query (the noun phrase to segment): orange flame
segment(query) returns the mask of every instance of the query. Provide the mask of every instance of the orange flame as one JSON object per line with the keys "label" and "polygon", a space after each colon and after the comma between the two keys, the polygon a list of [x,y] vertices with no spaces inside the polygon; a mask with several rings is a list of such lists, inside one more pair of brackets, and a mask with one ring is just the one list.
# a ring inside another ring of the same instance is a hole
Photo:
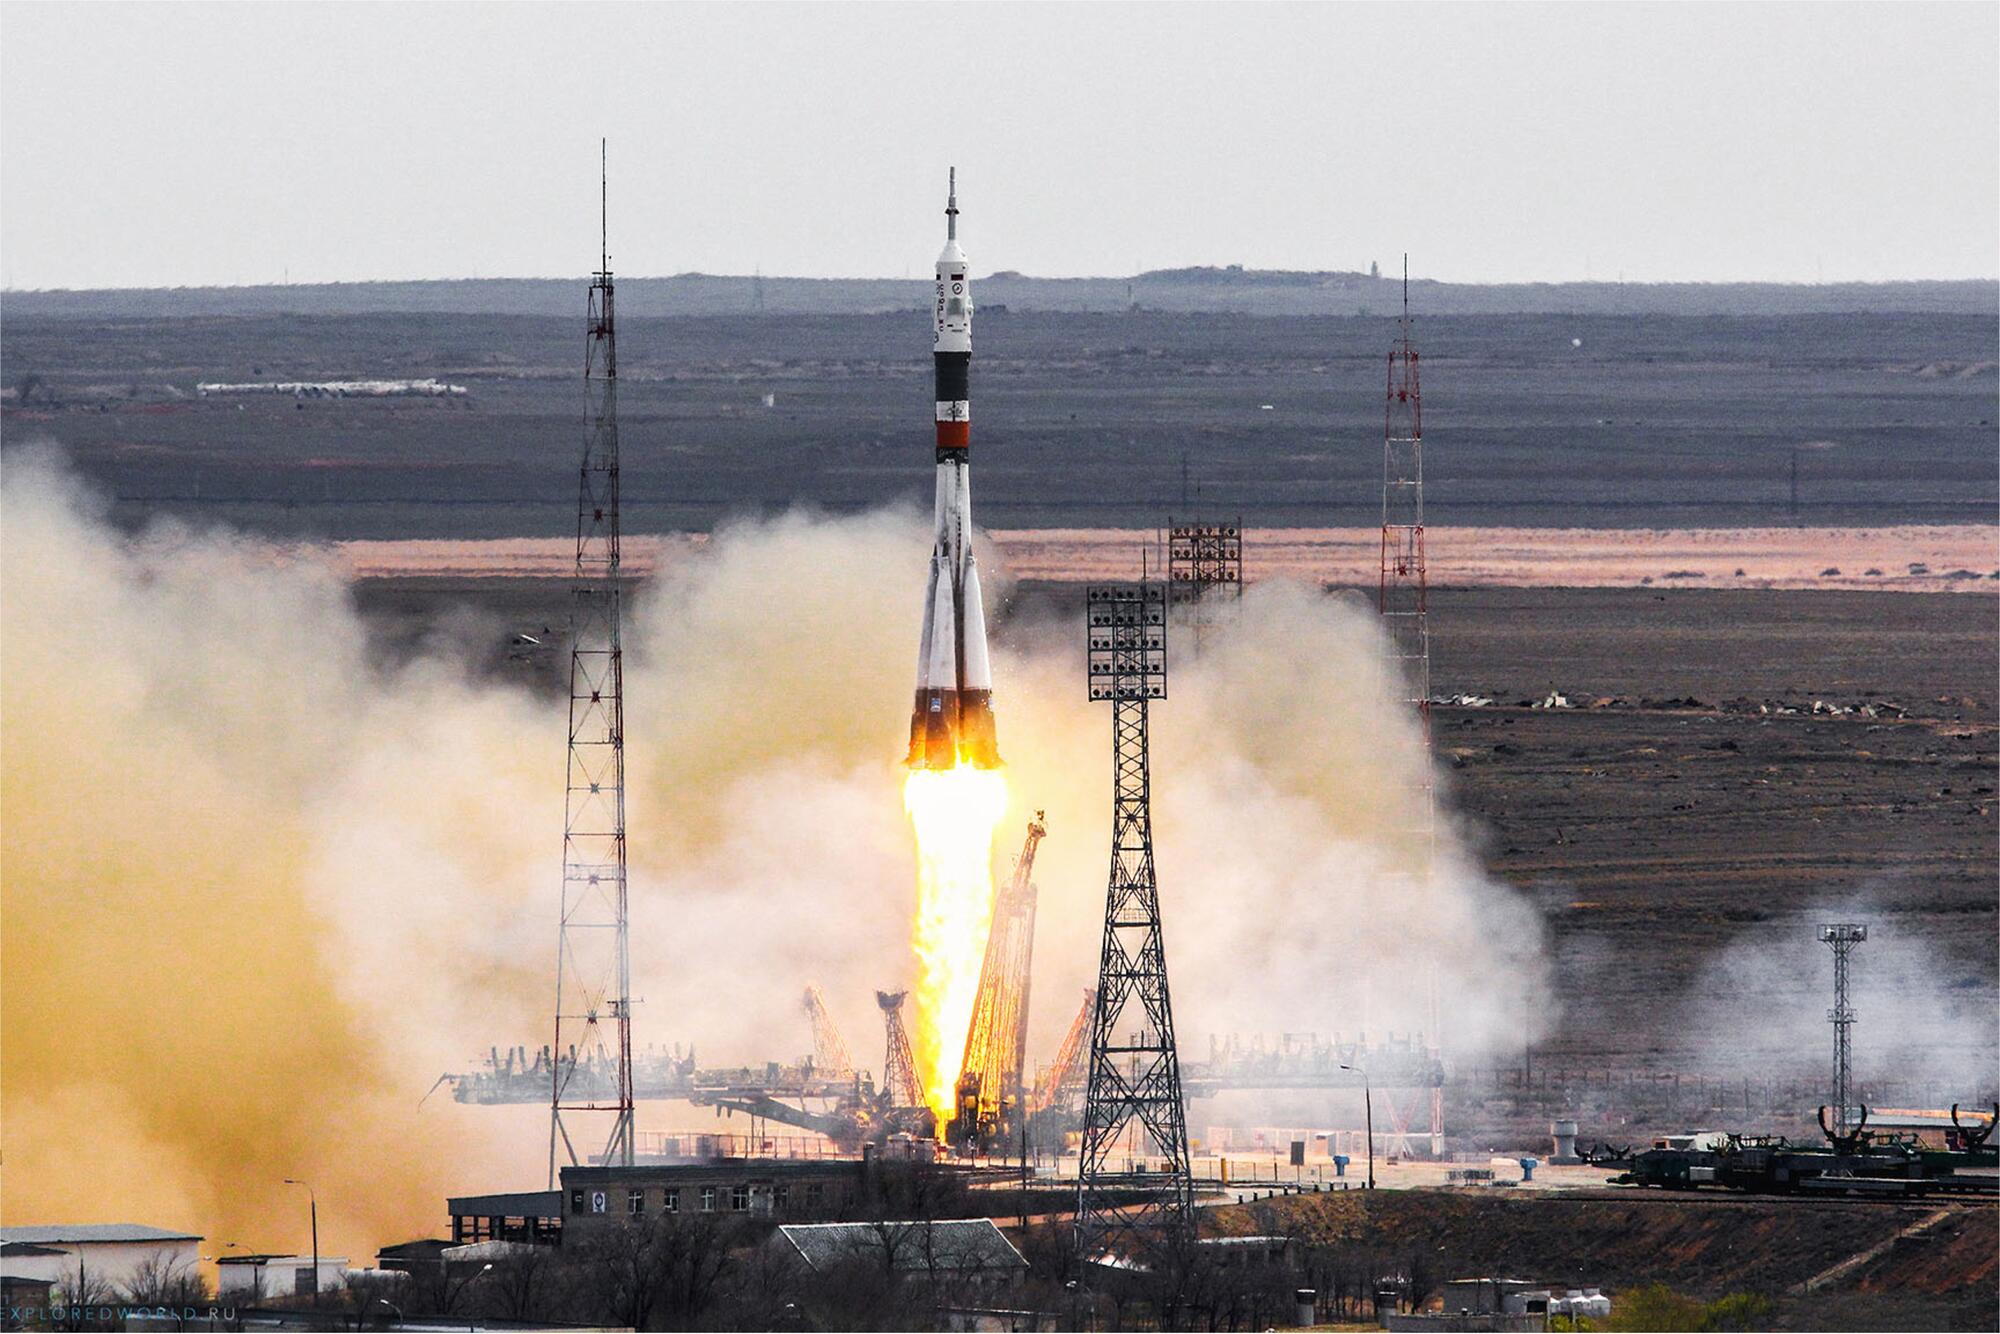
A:
{"label": "orange flame", "polygon": [[955,1094],[993,910],[992,843],[1009,801],[1003,771],[961,765],[950,770],[914,769],[905,782],[904,801],[916,835],[919,867],[918,903],[913,940],[919,966],[913,1033],[913,1055],[925,1099],[937,1117],[939,1137],[954,1111]]}

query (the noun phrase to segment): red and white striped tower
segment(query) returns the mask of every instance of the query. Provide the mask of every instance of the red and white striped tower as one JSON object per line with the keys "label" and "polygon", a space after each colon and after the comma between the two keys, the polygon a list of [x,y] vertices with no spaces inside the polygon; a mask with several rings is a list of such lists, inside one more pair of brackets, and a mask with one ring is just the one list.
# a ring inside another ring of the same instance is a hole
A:
{"label": "red and white striped tower", "polygon": [[[1414,794],[1411,859],[1420,880],[1428,880],[1433,866],[1435,799],[1431,769],[1430,678],[1419,355],[1411,337],[1406,256],[1404,265],[1403,310],[1396,339],[1388,355],[1385,406],[1384,468],[1378,597],[1392,682],[1418,714],[1425,749],[1418,792]],[[1434,1062],[1440,1047],[1437,987],[1434,961],[1427,970],[1429,1022],[1428,1039]],[[1442,1091],[1434,1085],[1431,1094],[1431,1141],[1434,1155],[1442,1150]]]}

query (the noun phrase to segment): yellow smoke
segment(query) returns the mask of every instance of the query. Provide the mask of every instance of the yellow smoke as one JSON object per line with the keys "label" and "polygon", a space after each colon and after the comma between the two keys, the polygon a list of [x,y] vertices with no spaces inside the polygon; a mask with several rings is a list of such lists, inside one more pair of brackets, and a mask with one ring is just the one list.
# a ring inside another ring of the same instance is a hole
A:
{"label": "yellow smoke", "polygon": [[[505,623],[448,612],[409,650],[358,613],[336,562],[223,530],[116,532],[72,475],[10,443],[0,484],[0,1095],[1,1224],[126,1218],[273,1251],[309,1245],[297,1176],[318,1190],[322,1250],[360,1260],[382,1243],[438,1234],[445,1196],[542,1185],[547,1111],[420,1100],[440,1071],[469,1069],[490,1043],[547,1041],[565,722],[561,698],[500,681],[480,666]],[[1077,589],[1012,601],[995,643],[1011,739],[1007,772],[910,775],[894,762],[906,734],[910,606],[929,554],[927,514],[799,515],[727,526],[635,598],[627,650],[636,1043],[699,1043],[704,1065],[758,1061],[806,1049],[798,988],[816,978],[858,1058],[880,1060],[879,988],[917,991],[910,1013],[928,1095],[947,1110],[984,948],[994,822],[1015,791],[1050,816],[1036,929],[1036,996],[1073,996],[1097,976],[1109,824],[1109,711],[1083,697]],[[1437,878],[1385,912],[1376,890],[1399,819],[1391,798],[1424,761],[1413,719],[1370,686],[1381,652],[1373,611],[1272,581],[1245,590],[1241,624],[1198,658],[1176,658],[1175,698],[1154,714],[1155,814],[1177,1017],[1183,1037],[1356,1024],[1407,1030],[1424,1022],[1423,964],[1436,959],[1458,1054],[1518,1043],[1524,970],[1540,986],[1539,922],[1512,894],[1486,880],[1447,823]],[[912,974],[910,884],[923,850],[924,938],[945,943],[935,985]],[[1032,1014],[1031,1062],[1052,1054],[1074,1010],[1058,1000]],[[930,835],[933,807],[962,833]],[[964,782],[985,794],[932,800]]]}
{"label": "yellow smoke", "polygon": [[915,831],[918,853],[918,901],[912,939],[919,966],[913,1044],[918,1079],[928,1104],[937,1115],[940,1132],[951,1116],[993,908],[991,856],[994,835],[1008,804],[1004,771],[960,766],[949,770],[916,770],[908,775],[903,800]]}

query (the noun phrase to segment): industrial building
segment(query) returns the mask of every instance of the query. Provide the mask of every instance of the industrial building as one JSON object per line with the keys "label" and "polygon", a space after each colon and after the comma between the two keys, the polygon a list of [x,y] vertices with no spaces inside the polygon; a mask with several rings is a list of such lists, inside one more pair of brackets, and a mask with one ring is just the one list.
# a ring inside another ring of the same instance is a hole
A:
{"label": "industrial building", "polygon": [[179,1270],[192,1271],[197,1262],[201,1235],[131,1223],[101,1223],[15,1226],[0,1227],[0,1270],[9,1290],[31,1290],[45,1283],[64,1290],[81,1272],[89,1284],[121,1293],[139,1277],[142,1267],[170,1265]]}
{"label": "industrial building", "polygon": [[561,1172],[567,1228],[654,1214],[728,1214],[808,1221],[837,1219],[850,1212],[863,1191],[863,1160],[821,1160],[725,1159],[701,1163],[615,1167],[566,1167]]}
{"label": "industrial building", "polygon": [[715,1214],[804,1221],[831,1220],[850,1215],[862,1192],[866,1163],[853,1159],[729,1159],[692,1163],[619,1166],[571,1166],[561,1169],[561,1189],[459,1197],[449,1199],[452,1245],[494,1241],[559,1245],[566,1230],[666,1215]]}
{"label": "industrial building", "polygon": [[[448,1198],[447,1205],[451,1220],[451,1246],[493,1240],[521,1241],[549,1245],[560,1244],[562,1221],[562,1195],[560,1191],[526,1191]],[[407,1247],[419,1247],[426,1243],[410,1242]],[[383,1267],[404,1267],[384,1262]],[[436,1259],[435,1254],[418,1259]]]}

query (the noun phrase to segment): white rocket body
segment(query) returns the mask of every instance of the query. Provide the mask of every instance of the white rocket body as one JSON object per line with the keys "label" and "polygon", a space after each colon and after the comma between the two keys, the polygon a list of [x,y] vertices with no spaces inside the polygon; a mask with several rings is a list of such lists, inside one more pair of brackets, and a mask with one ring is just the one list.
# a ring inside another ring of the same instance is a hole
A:
{"label": "white rocket body", "polygon": [[934,335],[936,462],[933,544],[920,645],[917,686],[907,763],[912,767],[948,769],[963,763],[986,769],[1000,764],[991,701],[992,683],[980,586],[972,549],[969,478],[971,303],[966,261],[957,241],[955,184],[947,206],[948,240],[936,264]]}

